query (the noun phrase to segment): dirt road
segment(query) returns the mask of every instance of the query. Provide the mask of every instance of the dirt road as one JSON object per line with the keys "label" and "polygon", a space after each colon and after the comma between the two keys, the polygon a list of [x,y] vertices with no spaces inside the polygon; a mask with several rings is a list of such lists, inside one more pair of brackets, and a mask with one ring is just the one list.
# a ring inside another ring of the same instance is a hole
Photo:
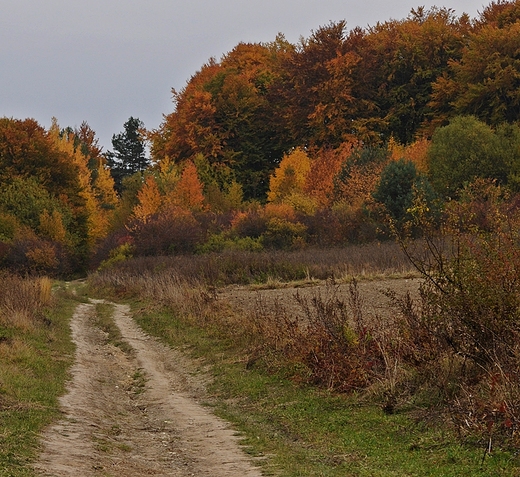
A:
{"label": "dirt road", "polygon": [[167,476],[257,477],[262,474],[249,460],[239,446],[237,437],[228,424],[215,416],[198,402],[204,394],[203,386],[190,372],[190,365],[183,356],[142,332],[132,320],[128,306],[115,305],[113,317],[125,340],[134,351],[127,353],[110,343],[105,333],[94,325],[95,302],[78,305],[72,320],[73,338],[77,346],[77,354],[68,393],[61,400],[63,416],[59,422],[47,430],[42,439],[42,454],[35,467],[39,476],[107,476],[129,477],[150,475]]}

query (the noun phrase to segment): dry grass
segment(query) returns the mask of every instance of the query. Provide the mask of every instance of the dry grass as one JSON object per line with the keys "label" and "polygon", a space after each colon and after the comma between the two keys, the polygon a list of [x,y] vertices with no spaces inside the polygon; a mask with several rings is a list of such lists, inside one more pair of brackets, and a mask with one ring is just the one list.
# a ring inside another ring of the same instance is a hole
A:
{"label": "dry grass", "polygon": [[115,294],[128,295],[139,291],[134,289],[134,284],[153,276],[156,281],[160,282],[152,291],[168,288],[169,280],[181,280],[185,282],[215,287],[231,284],[269,284],[273,287],[285,282],[303,280],[307,281],[333,279],[339,281],[359,277],[405,275],[414,273],[414,269],[397,244],[390,242],[381,243],[377,242],[371,244],[327,249],[308,249],[297,251],[252,252],[234,251],[192,256],[142,257],[115,264],[112,268],[103,270],[91,276],[91,284],[100,289],[108,285]]}
{"label": "dry grass", "polygon": [[22,278],[11,274],[3,273],[0,277],[2,284],[3,291],[0,295],[0,324],[4,324],[7,327],[12,327],[24,330],[28,330],[33,328],[36,320],[41,318],[43,310],[52,304],[52,283],[50,279],[46,277],[32,278]]}
{"label": "dry grass", "polygon": [[[138,259],[129,261],[90,276],[89,283],[93,291],[138,298],[173,309],[177,315],[200,325],[211,324],[228,337],[234,334],[248,346],[242,358],[252,366],[258,363],[273,369],[290,368],[295,371],[294,378],[333,390],[344,392],[366,388],[377,382],[385,383],[382,387],[394,395],[397,366],[394,339],[389,330],[398,328],[395,324],[382,327],[379,319],[365,312],[362,298],[352,276],[367,277],[405,275],[412,274],[411,266],[396,244],[389,243],[374,243],[369,245],[332,249],[261,253],[227,253],[216,255]],[[290,309],[280,303],[269,309],[265,303],[258,302],[251,313],[234,312],[229,304],[217,299],[217,285],[233,283],[254,283],[271,288],[282,287],[287,280],[297,280],[311,283],[325,279],[329,284],[323,292],[317,291],[313,297],[298,295]],[[347,300],[340,299],[337,293],[336,283],[350,281],[350,292]]]}

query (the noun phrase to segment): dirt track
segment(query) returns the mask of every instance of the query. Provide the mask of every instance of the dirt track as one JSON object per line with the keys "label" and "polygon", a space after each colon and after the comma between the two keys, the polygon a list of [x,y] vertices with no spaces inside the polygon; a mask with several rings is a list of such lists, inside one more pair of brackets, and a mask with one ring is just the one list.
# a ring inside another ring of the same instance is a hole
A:
{"label": "dirt track", "polygon": [[179,353],[161,344],[141,331],[132,320],[127,306],[115,305],[114,319],[125,340],[133,349],[134,353],[126,353],[108,342],[106,334],[93,325],[95,302],[78,305],[72,321],[73,338],[77,346],[76,360],[68,393],[61,400],[63,416],[59,422],[47,430],[42,439],[42,454],[35,467],[40,476],[106,476],[131,477],[148,475],[167,476],[258,477],[262,474],[247,458],[239,446],[237,438],[227,424],[212,414],[198,402],[204,394],[203,387],[189,372],[190,365]]}

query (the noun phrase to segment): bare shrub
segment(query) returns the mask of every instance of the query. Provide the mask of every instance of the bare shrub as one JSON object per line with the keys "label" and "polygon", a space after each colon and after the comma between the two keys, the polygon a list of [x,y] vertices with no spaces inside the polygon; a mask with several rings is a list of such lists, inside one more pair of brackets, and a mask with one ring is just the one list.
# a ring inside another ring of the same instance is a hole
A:
{"label": "bare shrub", "polygon": [[260,209],[251,207],[250,210],[243,212],[238,212],[232,221],[231,233],[243,238],[245,237],[258,238],[267,230],[267,219]]}
{"label": "bare shrub", "polygon": [[261,356],[271,366],[287,368],[288,365],[296,370],[295,377],[306,382],[340,392],[349,392],[366,388],[383,370],[385,364],[380,346],[376,340],[375,322],[365,316],[363,304],[354,280],[350,285],[350,295],[347,303],[338,297],[337,287],[332,280],[328,285],[324,293],[316,292],[311,298],[296,293],[294,298],[299,310],[298,314],[291,313],[278,302],[271,311],[260,302],[251,317],[261,344],[261,351],[256,349],[255,360]]}
{"label": "bare shrub", "polygon": [[329,247],[346,242],[346,237],[347,237],[344,224],[340,221],[339,217],[328,208],[319,210],[314,214],[301,217],[301,222],[306,225],[307,230],[308,244],[321,247]]}
{"label": "bare shrub", "polygon": [[196,248],[203,240],[205,235],[203,229],[190,211],[182,209],[178,207],[171,207],[163,212],[150,218],[145,222],[136,222],[132,227],[132,235],[135,254],[139,256],[158,255],[171,255],[175,253],[186,253],[193,252]]}
{"label": "bare shrub", "polygon": [[448,203],[444,225],[439,230],[432,226],[421,213],[421,203],[416,203],[414,207],[417,223],[421,223],[429,255],[417,254],[415,249],[408,246],[406,239],[401,240],[406,251],[425,279],[422,289],[423,307],[415,310],[406,300],[396,301],[405,319],[402,334],[404,344],[403,359],[415,367],[421,379],[420,385],[437,395],[439,406],[449,405],[452,420],[463,434],[487,436],[485,440],[491,445],[492,439],[509,436],[509,442],[518,446],[516,431],[520,424],[517,408],[520,401],[520,383],[518,370],[520,366],[520,246],[520,208],[518,199],[511,200],[505,191],[490,181],[478,180],[463,191],[458,202]]}
{"label": "bare shrub", "polygon": [[252,367],[260,360],[269,369],[279,369],[282,365],[290,369],[295,363],[293,351],[301,338],[302,332],[302,325],[298,318],[293,315],[277,300],[269,307],[262,298],[258,295],[253,311],[247,314],[247,319],[251,324],[251,330],[253,346],[249,352],[248,367]]}

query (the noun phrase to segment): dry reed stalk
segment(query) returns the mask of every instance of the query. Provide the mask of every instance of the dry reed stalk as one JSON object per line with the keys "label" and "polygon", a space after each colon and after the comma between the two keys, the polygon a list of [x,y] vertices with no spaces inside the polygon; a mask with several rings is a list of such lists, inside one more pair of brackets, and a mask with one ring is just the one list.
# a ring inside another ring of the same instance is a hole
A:
{"label": "dry reed stalk", "polygon": [[39,290],[40,288],[39,299],[40,303],[43,307],[51,305],[52,301],[52,282],[50,278],[46,277],[42,277],[38,279]]}

